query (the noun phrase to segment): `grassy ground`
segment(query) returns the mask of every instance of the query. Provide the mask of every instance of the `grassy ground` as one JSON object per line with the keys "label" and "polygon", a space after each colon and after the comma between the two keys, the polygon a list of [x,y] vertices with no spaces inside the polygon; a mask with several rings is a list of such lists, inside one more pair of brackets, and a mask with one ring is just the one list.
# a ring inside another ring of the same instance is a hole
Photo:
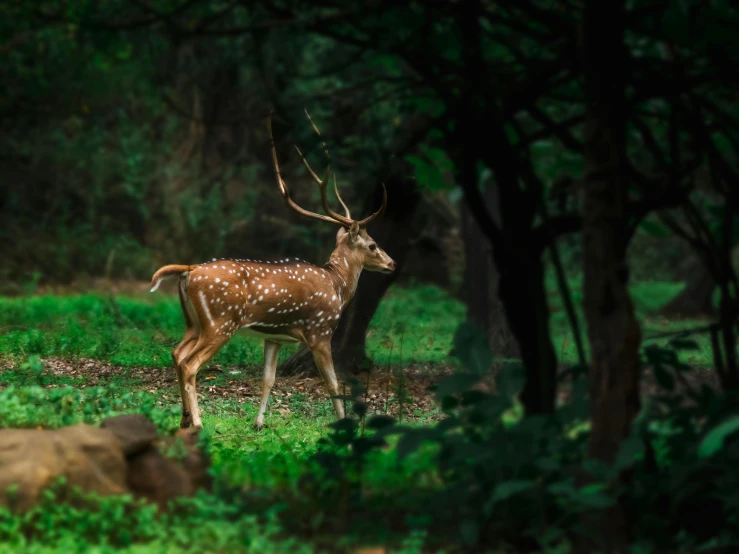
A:
{"label": "grassy ground", "polygon": [[[175,428],[179,420],[179,395],[170,358],[171,349],[180,339],[183,327],[179,304],[171,290],[149,295],[143,285],[123,295],[97,293],[80,295],[39,294],[13,298],[0,298],[0,427],[19,426],[55,427],[80,421],[95,422],[111,414],[135,411],[147,414],[163,429]],[[260,341],[236,336],[197,377],[205,426],[212,437],[215,469],[228,482],[243,487],[294,488],[306,461],[334,418],[330,403],[325,397],[322,382],[308,377],[279,377],[272,394],[264,432],[251,430],[261,389],[262,351]],[[387,413],[416,424],[438,418],[439,412],[427,387],[440,376],[453,372],[456,361],[449,356],[453,334],[464,313],[462,304],[434,287],[392,288],[383,301],[371,325],[367,346],[377,366],[371,374],[367,396],[371,414]],[[435,485],[427,452],[400,462],[391,450],[378,455],[364,485],[387,493]],[[670,322],[650,315],[681,289],[674,283],[641,283],[631,288],[646,336],[687,327],[696,322]],[[322,552],[321,539],[292,544],[282,531],[246,519],[242,524],[255,536],[244,552]],[[576,348],[553,281],[550,285],[553,312],[552,323],[554,342],[563,363],[576,362]],[[131,552],[180,552],[204,543],[181,529],[183,537],[161,536]],[[419,552],[421,538],[398,538],[392,552]],[[709,366],[710,348],[703,337],[690,363]],[[209,532],[222,538],[235,531],[220,527]],[[22,547],[25,553],[42,546],[35,543]],[[284,347],[281,357],[289,356],[293,349]],[[0,544],[0,553],[13,551]],[[580,289],[578,281],[572,282],[574,292]],[[232,546],[223,546],[229,551],[241,551]],[[667,337],[652,342],[663,345]]]}

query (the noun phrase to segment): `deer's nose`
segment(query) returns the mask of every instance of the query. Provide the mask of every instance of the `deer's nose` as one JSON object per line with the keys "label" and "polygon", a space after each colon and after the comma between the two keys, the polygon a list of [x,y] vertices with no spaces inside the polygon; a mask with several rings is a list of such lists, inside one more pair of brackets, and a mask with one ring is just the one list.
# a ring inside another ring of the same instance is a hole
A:
{"label": "deer's nose", "polygon": [[390,260],[390,261],[388,264],[388,268],[390,271],[394,271],[396,267],[394,260]]}

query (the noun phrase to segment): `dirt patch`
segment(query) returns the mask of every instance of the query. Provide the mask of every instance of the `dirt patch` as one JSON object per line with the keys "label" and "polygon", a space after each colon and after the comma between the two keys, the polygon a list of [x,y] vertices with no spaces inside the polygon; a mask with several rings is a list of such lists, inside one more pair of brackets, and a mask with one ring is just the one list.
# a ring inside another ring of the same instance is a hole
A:
{"label": "dirt patch", "polygon": [[[386,414],[398,417],[402,405],[403,419],[414,420],[440,416],[433,392],[427,389],[454,371],[451,367],[417,364],[400,370],[386,367],[375,367],[369,374],[363,373],[358,376],[360,383],[367,388],[363,397],[367,402],[370,414]],[[90,359],[47,358],[42,360],[46,371],[56,376],[85,379],[78,387],[105,386],[117,382],[135,390],[145,390],[151,393],[158,393],[169,402],[179,402],[179,391],[174,368],[126,368]],[[227,399],[258,404],[262,389],[262,368],[253,366],[231,366],[211,365],[200,370],[198,377],[198,394],[202,400]],[[270,398],[270,408],[287,414],[296,394],[308,402],[326,398],[327,392],[321,378],[306,375],[278,376]],[[703,385],[715,390],[720,386],[716,372],[709,368],[695,368],[676,381],[674,394],[684,393],[689,388],[698,391]],[[645,397],[665,394],[651,371],[646,369],[642,382],[642,392]],[[490,393],[495,390],[495,377],[493,372],[475,387]],[[570,384],[564,381],[559,388],[559,400],[566,403],[571,393]],[[12,368],[12,363],[0,364],[0,371]],[[347,395],[350,389],[347,385],[344,389]]]}
{"label": "dirt patch", "polygon": [[[361,384],[367,388],[365,397],[371,414],[387,414],[397,417],[402,406],[403,419],[416,419],[436,410],[434,393],[427,388],[454,371],[447,367],[416,365],[399,370],[385,367],[376,367],[369,373],[360,374],[358,378]],[[57,377],[83,378],[85,382],[78,387],[103,386],[122,381],[129,388],[159,393],[168,401],[179,402],[179,391],[174,368],[127,368],[91,359],[44,358],[42,362],[46,371]],[[205,400],[226,399],[244,402],[259,403],[262,390],[262,367],[210,365],[201,369],[198,375],[198,395]],[[291,402],[291,397],[298,395],[308,401],[327,398],[327,392],[321,378],[304,375],[282,376],[278,375],[269,400],[271,409],[286,410]],[[344,389],[347,395],[351,390],[347,385]]]}

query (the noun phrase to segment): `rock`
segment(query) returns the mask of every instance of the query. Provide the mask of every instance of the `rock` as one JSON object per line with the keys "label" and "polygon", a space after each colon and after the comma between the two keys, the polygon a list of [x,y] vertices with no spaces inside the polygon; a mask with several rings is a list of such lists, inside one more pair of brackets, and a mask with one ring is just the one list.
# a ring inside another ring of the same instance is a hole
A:
{"label": "rock", "polygon": [[0,430],[0,505],[20,511],[26,510],[36,503],[42,490],[62,477],[66,478],[61,494],[75,486],[86,492],[95,492],[102,495],[129,493],[157,504],[163,509],[171,499],[183,496],[191,496],[199,489],[211,489],[212,478],[209,473],[210,460],[198,446],[199,432],[196,428],[181,429],[172,437],[157,437],[156,428],[146,417],[135,415],[125,415],[106,420],[98,427],[87,425],[77,425],[57,430]]}
{"label": "rock", "polygon": [[132,493],[136,496],[157,504],[161,508],[165,508],[168,502],[176,497],[191,496],[195,490],[191,480],[185,469],[161,453],[157,448],[152,446],[132,457],[128,463],[127,483]]}
{"label": "rock", "polygon": [[199,430],[195,428],[187,428],[185,429],[178,429],[175,435],[175,439],[181,439],[186,449],[186,452],[182,459],[183,466],[187,472],[195,489],[200,489],[211,490],[212,486],[212,477],[209,471],[211,467],[210,458],[202,451],[198,445],[199,441]]}
{"label": "rock", "polygon": [[101,428],[110,429],[120,441],[124,453],[127,457],[147,449],[157,437],[157,428],[149,419],[142,415],[122,415],[104,420],[101,424]]}
{"label": "rock", "polygon": [[196,428],[178,429],[174,437],[161,437],[156,440],[155,445],[129,458],[127,482],[131,490],[136,496],[145,498],[164,508],[169,501],[177,497],[190,496],[200,489],[211,490],[212,479],[209,473],[210,461],[198,447],[199,432]]}
{"label": "rock", "polygon": [[171,500],[180,496],[190,496],[200,489],[211,490],[212,478],[208,472],[210,468],[210,459],[198,448],[199,431],[193,427],[186,429],[179,429],[173,437],[161,437],[156,440],[155,445],[135,455],[128,458],[128,474],[127,481],[131,490],[136,496],[145,498],[163,508]]}
{"label": "rock", "polygon": [[126,463],[118,439],[111,431],[88,425],[76,425],[58,430],[0,430],[0,505],[16,510],[23,511],[34,505],[43,489],[54,483],[62,476],[67,480],[60,491],[64,492],[76,487],[103,495],[121,494],[127,492],[126,477]]}

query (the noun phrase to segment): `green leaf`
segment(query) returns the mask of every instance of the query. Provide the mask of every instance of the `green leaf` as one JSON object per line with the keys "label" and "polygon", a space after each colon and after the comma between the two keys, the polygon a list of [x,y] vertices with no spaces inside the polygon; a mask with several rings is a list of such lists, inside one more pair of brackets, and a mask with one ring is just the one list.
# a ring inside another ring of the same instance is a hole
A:
{"label": "green leaf", "polygon": [[632,466],[645,452],[644,441],[639,437],[632,435],[624,440],[619,448],[614,465],[620,472]]}
{"label": "green leaf", "polygon": [[354,401],[352,408],[353,413],[360,418],[364,417],[367,413],[368,407],[366,403],[358,401]]}
{"label": "green leaf", "polygon": [[366,426],[369,429],[382,429],[390,426],[395,423],[395,419],[389,416],[385,415],[377,415],[372,417],[367,421]]}
{"label": "green leaf", "polygon": [[445,171],[453,172],[454,168],[454,164],[447,154],[446,151],[440,148],[435,148],[422,145],[421,148],[424,153],[434,166],[440,170]]}
{"label": "green leaf", "polygon": [[412,429],[404,433],[400,438],[397,445],[397,453],[399,458],[402,459],[419,449],[422,443],[436,439],[439,435],[439,433],[433,429]]}
{"label": "green leaf", "polygon": [[669,342],[669,346],[677,350],[700,350],[699,346],[695,341],[687,339],[675,339]]}
{"label": "green leaf", "polygon": [[421,157],[413,155],[404,156],[405,160],[414,166],[415,172],[415,177],[417,184],[426,190],[433,191],[444,190],[448,187],[443,174],[440,168]]}
{"label": "green leaf", "polygon": [[654,375],[659,385],[664,389],[668,391],[673,391],[675,386],[674,377],[660,364],[654,366]]}
{"label": "green leaf", "polygon": [[468,321],[465,321],[457,327],[453,341],[455,355],[469,372],[479,375],[487,374],[491,368],[493,360],[493,354],[488,342],[488,338],[485,332],[476,325]]}
{"label": "green leaf", "polygon": [[552,457],[548,457],[544,458],[538,458],[533,464],[541,471],[546,473],[550,473],[556,471],[561,467],[561,463],[556,458]]}
{"label": "green leaf", "polygon": [[519,393],[524,387],[526,380],[524,369],[522,364],[518,363],[510,363],[505,365],[501,368],[496,376],[496,389],[500,394],[507,397],[512,397]]}
{"label": "green leaf", "polygon": [[670,232],[667,227],[649,219],[643,219],[639,225],[640,228],[648,234],[655,237],[661,238],[665,238],[670,236]]}
{"label": "green leaf", "polygon": [[588,508],[601,509],[607,508],[611,506],[615,503],[615,499],[609,496],[602,494],[587,494],[589,495],[580,496],[576,499],[580,504]]}
{"label": "green leaf", "polygon": [[547,492],[555,496],[564,497],[572,497],[577,494],[577,490],[574,486],[571,480],[552,483],[546,487]]}
{"label": "green leaf", "polygon": [[594,494],[606,490],[606,485],[602,483],[593,483],[580,488],[578,491],[579,494],[584,495]]}
{"label": "green leaf", "polygon": [[498,484],[495,488],[492,496],[486,505],[491,506],[503,500],[505,500],[520,493],[530,490],[536,487],[536,482],[529,480],[510,480]]}
{"label": "green leaf", "polygon": [[722,449],[725,441],[728,437],[739,430],[739,416],[734,416],[713,428],[704,438],[698,448],[698,458],[704,458],[709,457]]}
{"label": "green leaf", "polygon": [[479,381],[479,377],[477,375],[467,374],[453,374],[441,380],[437,385],[435,395],[438,400],[441,400],[447,396],[449,396],[463,392],[468,390]]}
{"label": "green leaf", "polygon": [[381,67],[386,71],[391,74],[396,72],[398,68],[398,62],[396,57],[391,55],[381,54],[371,59],[369,63],[371,67]]}
{"label": "green leaf", "polygon": [[471,519],[467,519],[462,521],[460,525],[460,533],[465,544],[470,547],[476,545],[479,540],[479,526],[477,522]]}

